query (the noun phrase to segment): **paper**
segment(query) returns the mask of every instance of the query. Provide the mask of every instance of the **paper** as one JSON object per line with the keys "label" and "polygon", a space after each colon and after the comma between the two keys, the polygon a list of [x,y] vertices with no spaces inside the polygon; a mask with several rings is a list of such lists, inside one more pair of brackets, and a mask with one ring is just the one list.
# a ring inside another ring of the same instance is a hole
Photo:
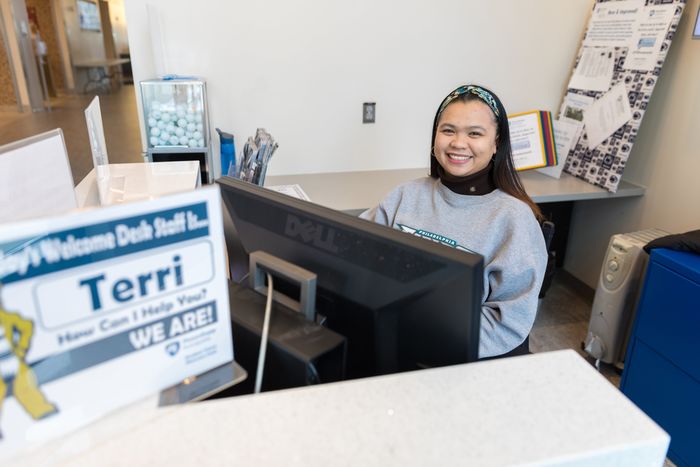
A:
{"label": "paper", "polygon": [[614,69],[614,48],[610,47],[584,47],[582,54],[571,79],[568,87],[576,89],[596,91],[609,91]]}
{"label": "paper", "polygon": [[594,98],[592,97],[581,95],[574,93],[568,93],[565,97],[560,110],[559,116],[559,120],[566,120],[579,122],[583,122],[584,114],[585,109],[594,102]]}
{"label": "paper", "polygon": [[290,185],[266,186],[265,188],[282,193],[289,196],[308,201],[311,201],[307,194],[303,190],[300,185],[296,184]]}
{"label": "paper", "polygon": [[547,160],[542,137],[540,116],[538,111],[533,111],[508,117],[510,132],[510,138],[514,165],[517,170],[523,170],[547,166]]}
{"label": "paper", "polygon": [[629,47],[643,13],[645,0],[626,0],[624,1],[610,1],[596,4],[589,25],[589,29],[583,42],[583,46]]}
{"label": "paper", "polygon": [[558,162],[555,166],[536,169],[540,172],[554,178],[560,178],[563,169],[568,155],[571,149],[579,139],[583,126],[581,122],[566,120],[554,120],[553,125],[558,158]]}
{"label": "paper", "polygon": [[77,207],[72,174],[61,130],[57,129],[0,147],[0,223],[17,221],[28,218],[62,214]]}
{"label": "paper", "polygon": [[636,28],[635,33],[632,38],[625,61],[622,67],[629,70],[650,71],[655,68],[659,57],[660,50],[674,16],[676,8],[675,4],[669,5],[651,5],[643,9],[643,14]]}
{"label": "paper", "polygon": [[585,110],[584,115],[584,121],[586,129],[589,149],[595,148],[611,135],[618,129],[632,118],[632,114],[625,85],[621,82],[616,85],[607,93],[602,96]]}
{"label": "paper", "polygon": [[14,391],[2,394],[0,463],[19,452],[87,424],[114,410],[233,360],[220,195],[217,188],[206,188],[155,200],[95,210],[45,220],[5,225],[0,233],[0,340],[13,339],[13,343],[3,342],[5,352],[0,355],[0,374]]}

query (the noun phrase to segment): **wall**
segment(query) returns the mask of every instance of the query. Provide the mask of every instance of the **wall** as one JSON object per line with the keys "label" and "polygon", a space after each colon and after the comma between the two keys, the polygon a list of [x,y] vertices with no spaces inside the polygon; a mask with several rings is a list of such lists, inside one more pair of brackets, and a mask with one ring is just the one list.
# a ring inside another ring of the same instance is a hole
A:
{"label": "wall", "polygon": [[15,78],[21,104],[22,108],[29,108],[29,96],[27,90],[27,84],[22,66],[22,62],[19,48],[17,40],[17,31],[13,20],[12,5],[12,0],[0,0],[0,9],[2,13],[3,26],[6,33],[8,47],[10,52],[8,58],[13,69],[16,70]]}
{"label": "wall", "polygon": [[581,203],[575,207],[571,229],[576,234],[571,237],[565,265],[566,269],[591,287],[595,287],[610,236],[614,234],[652,228],[660,228],[673,233],[700,229],[700,137],[698,113],[700,106],[700,40],[691,40],[692,28],[700,7],[700,0],[688,0],[685,11],[643,121],[624,174],[626,180],[648,186],[644,198]]}
{"label": "wall", "polygon": [[[17,102],[12,73],[8,56],[8,49],[5,42],[2,31],[0,31],[0,110],[9,106],[16,108]],[[0,24],[0,29],[4,29]]]}
{"label": "wall", "polygon": [[[446,93],[465,81],[486,84],[499,94],[510,113],[534,109],[557,111],[585,25],[593,5],[592,0],[447,0],[421,1],[359,0],[341,3],[316,0],[262,0],[254,2],[201,0],[193,4],[190,0],[125,0],[130,48],[135,81],[157,77],[157,63],[166,63],[163,72],[203,76],[208,84],[211,125],[235,133],[239,145],[260,126],[267,128],[281,144],[268,173],[275,174],[427,167],[430,132],[435,109]],[[362,125],[362,102],[377,102],[377,124]],[[149,31],[159,30],[164,53],[153,53]],[[157,14],[149,20],[148,3]]]}
{"label": "wall", "polygon": [[129,53],[127,29],[124,5],[123,0],[109,0],[109,11],[113,34],[114,41],[117,55],[125,53]]}

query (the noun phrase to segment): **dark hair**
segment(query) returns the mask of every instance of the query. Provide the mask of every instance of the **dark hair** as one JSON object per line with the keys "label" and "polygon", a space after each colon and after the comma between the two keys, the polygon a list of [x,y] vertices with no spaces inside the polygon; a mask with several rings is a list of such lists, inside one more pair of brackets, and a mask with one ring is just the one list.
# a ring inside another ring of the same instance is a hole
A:
{"label": "dark hair", "polygon": [[[463,92],[455,97],[453,92],[442,101],[435,116],[432,131],[430,159],[430,177],[438,178],[438,169],[439,163],[434,154],[434,145],[438,125],[443,109],[457,101],[461,102],[478,101],[483,103],[492,110],[492,114],[497,125],[496,145],[497,150],[493,158],[494,165],[493,170],[493,179],[496,187],[510,195],[528,204],[538,221],[542,223],[544,219],[540,209],[529,196],[526,192],[515,169],[512,157],[508,120],[505,108],[499,98],[491,91],[480,86],[471,85],[484,91],[494,99],[497,110],[496,114],[491,107],[493,103],[486,102],[480,95],[472,92]],[[462,89],[467,88],[464,86],[456,89]],[[450,103],[445,105],[446,100]]]}

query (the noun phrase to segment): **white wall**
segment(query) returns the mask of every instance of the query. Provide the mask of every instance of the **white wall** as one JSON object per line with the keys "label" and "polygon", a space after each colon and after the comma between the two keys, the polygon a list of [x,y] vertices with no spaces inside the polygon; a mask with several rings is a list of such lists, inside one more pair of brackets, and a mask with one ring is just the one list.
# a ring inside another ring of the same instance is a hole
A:
{"label": "white wall", "polygon": [[[281,145],[267,173],[278,174],[426,167],[432,119],[438,103],[454,86],[467,82],[483,83],[498,93],[510,113],[534,109],[557,111],[585,25],[593,5],[593,0],[411,0],[400,2],[385,0],[357,0],[350,2],[263,0],[256,1],[126,0],[125,4],[134,77],[137,81],[156,77],[156,64],[163,58],[167,73],[203,76],[208,82],[211,125],[235,133],[238,147],[259,125],[268,129]],[[162,34],[163,57],[153,56],[146,5],[154,6]],[[362,125],[362,102],[377,102],[377,124]]]}
{"label": "white wall", "polygon": [[614,234],[652,228],[660,228],[673,233],[700,229],[700,122],[700,40],[691,40],[692,28],[700,7],[700,0],[688,0],[685,11],[643,121],[624,174],[625,179],[647,186],[647,192],[643,198],[580,203],[576,206],[571,227],[572,235],[567,253],[565,268],[590,286],[595,287],[610,236]]}

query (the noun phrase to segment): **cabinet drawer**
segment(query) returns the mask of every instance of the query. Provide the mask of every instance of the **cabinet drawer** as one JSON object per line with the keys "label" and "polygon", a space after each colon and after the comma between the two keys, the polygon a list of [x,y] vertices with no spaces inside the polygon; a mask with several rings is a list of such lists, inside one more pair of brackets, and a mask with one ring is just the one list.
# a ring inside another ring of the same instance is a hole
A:
{"label": "cabinet drawer", "polygon": [[700,395],[700,383],[673,365],[642,342],[636,340],[633,345],[632,354],[626,363],[622,392],[666,431],[671,435],[671,441],[668,457],[679,466],[700,466],[700,447],[697,442],[700,438],[700,405],[697,400]]}
{"label": "cabinet drawer", "polygon": [[694,378],[700,382],[700,285],[658,263],[652,261],[648,267],[644,291],[637,312],[637,321],[636,336]]}

